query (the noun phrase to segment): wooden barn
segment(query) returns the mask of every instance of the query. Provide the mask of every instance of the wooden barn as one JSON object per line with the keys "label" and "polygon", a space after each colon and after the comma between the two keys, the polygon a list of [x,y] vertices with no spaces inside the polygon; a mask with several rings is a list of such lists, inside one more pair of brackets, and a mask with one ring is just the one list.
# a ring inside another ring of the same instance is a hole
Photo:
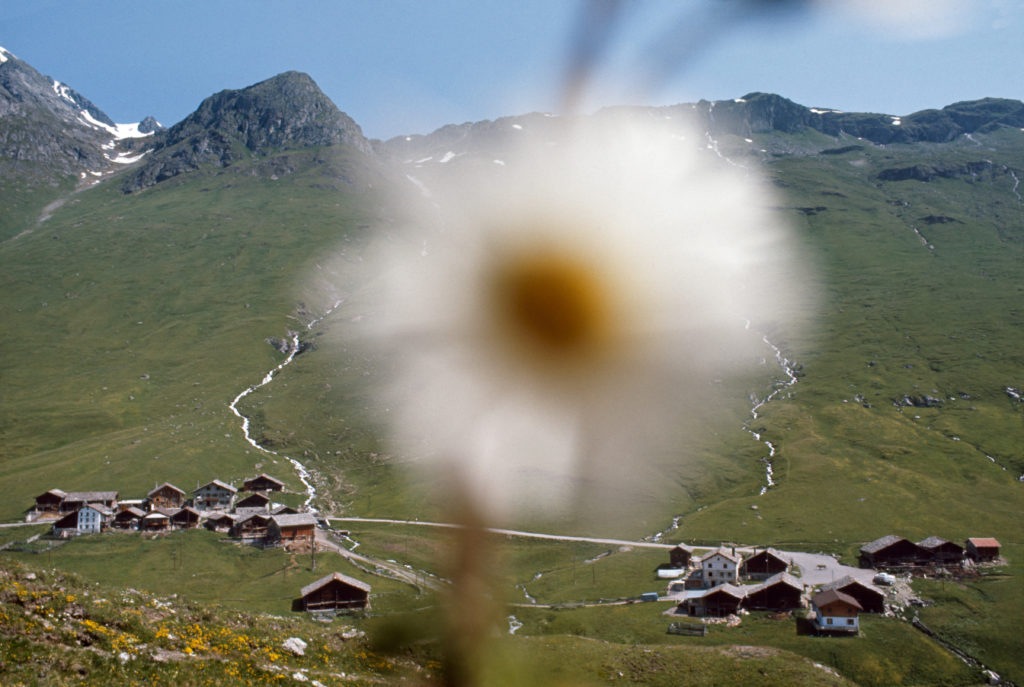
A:
{"label": "wooden barn", "polygon": [[155,510],[150,512],[143,517],[141,522],[142,530],[147,532],[164,531],[171,529],[171,512],[166,512],[162,510]]}
{"label": "wooden barn", "polygon": [[964,556],[964,548],[954,543],[940,538],[936,536],[931,536],[917,543],[918,546],[927,551],[930,552],[932,563],[937,565],[958,566],[962,564]]}
{"label": "wooden barn", "polygon": [[931,553],[907,539],[894,535],[887,535],[859,548],[862,566],[872,568],[899,568],[916,566],[929,564],[931,557]]}
{"label": "wooden barn", "polygon": [[245,480],[242,491],[255,492],[283,491],[285,484],[280,481],[263,473],[253,478]]}
{"label": "wooden barn", "polygon": [[183,490],[167,482],[156,486],[147,494],[147,498],[150,510],[165,509],[180,509],[184,504],[186,494]]}
{"label": "wooden barn", "polygon": [[270,518],[269,515],[254,513],[246,517],[237,520],[233,529],[233,536],[244,539],[261,539],[266,537]]}
{"label": "wooden barn", "polygon": [[113,516],[111,523],[111,527],[118,529],[131,529],[136,530],[141,528],[142,520],[146,513],[140,509],[134,507],[130,507],[120,511]]}
{"label": "wooden barn", "polygon": [[684,612],[689,615],[715,617],[723,617],[737,612],[742,604],[745,596],[745,589],[728,583],[724,583],[707,590],[701,595],[688,598],[677,607],[677,612]]}
{"label": "wooden barn", "polygon": [[754,554],[742,562],[740,570],[741,577],[757,580],[764,580],[789,570],[789,561],[779,552],[774,549],[768,548]]}
{"label": "wooden barn", "polygon": [[858,580],[850,576],[845,576],[839,579],[821,586],[820,591],[836,590],[854,598],[865,612],[880,613],[884,612],[886,593],[872,585]]}
{"label": "wooden barn", "polygon": [[746,590],[746,595],[743,601],[743,606],[750,609],[784,611],[802,607],[803,589],[802,584],[786,572],[782,572],[767,579],[761,584]]}
{"label": "wooden barn", "polygon": [[171,522],[174,527],[185,529],[194,528],[198,528],[201,517],[200,512],[191,507],[184,507],[171,514]]}
{"label": "wooden barn", "polygon": [[235,507],[235,513],[241,515],[246,515],[256,513],[264,513],[268,512],[270,504],[270,498],[261,492],[255,492],[236,502]]}
{"label": "wooden barn", "polygon": [[272,541],[288,542],[299,541],[311,542],[314,538],[317,523],[315,515],[308,513],[299,514],[284,514],[271,516],[267,528],[267,538]]}
{"label": "wooden barn", "polygon": [[835,590],[828,590],[817,594],[811,600],[811,607],[814,614],[813,622],[817,631],[824,632],[859,633],[859,612],[863,610],[858,602],[853,597]]}
{"label": "wooden barn", "polygon": [[689,565],[692,555],[691,551],[678,545],[669,551],[670,567],[676,569],[686,569]]}
{"label": "wooden barn", "polygon": [[52,489],[35,497],[35,503],[34,510],[37,516],[58,516],[61,512],[61,506],[66,496],[65,492],[59,489]]}
{"label": "wooden barn", "polygon": [[371,590],[370,585],[337,572],[327,575],[301,589],[301,606],[303,610],[313,613],[331,613],[343,610],[360,610],[369,608],[369,594]]}
{"label": "wooden barn", "polygon": [[966,542],[966,555],[976,561],[989,561],[998,559],[1000,555],[1000,544],[995,538],[969,538]]}
{"label": "wooden barn", "polygon": [[231,532],[235,524],[236,518],[234,515],[226,513],[215,513],[205,520],[204,526],[209,530],[216,532],[227,533]]}

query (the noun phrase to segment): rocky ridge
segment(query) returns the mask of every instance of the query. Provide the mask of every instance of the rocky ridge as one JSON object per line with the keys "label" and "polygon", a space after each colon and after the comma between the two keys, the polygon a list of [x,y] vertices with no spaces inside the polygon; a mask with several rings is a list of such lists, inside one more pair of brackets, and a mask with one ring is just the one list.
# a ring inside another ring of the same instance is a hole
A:
{"label": "rocky ridge", "polygon": [[[0,167],[4,175],[22,175],[29,171],[36,177],[49,178],[107,171],[113,167],[112,130],[117,126],[112,119],[87,98],[68,86],[40,72],[0,47]],[[160,125],[150,116],[142,133],[160,130]]]}
{"label": "rocky ridge", "polygon": [[195,112],[156,137],[152,151],[140,166],[122,182],[124,192],[134,192],[207,164],[223,167],[250,157],[262,157],[276,151],[343,144],[369,154],[372,148],[358,125],[331,102],[307,74],[290,71],[240,90],[224,90],[204,100]]}

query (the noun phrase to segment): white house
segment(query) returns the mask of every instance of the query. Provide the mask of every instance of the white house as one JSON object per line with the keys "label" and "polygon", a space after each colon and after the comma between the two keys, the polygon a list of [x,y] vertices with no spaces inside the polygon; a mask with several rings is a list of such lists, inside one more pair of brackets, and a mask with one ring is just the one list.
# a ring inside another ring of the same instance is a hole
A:
{"label": "white house", "polygon": [[742,558],[724,547],[701,557],[700,563],[702,572],[704,587],[709,588],[727,583],[735,585],[739,583],[738,573]]}
{"label": "white house", "polygon": [[101,532],[106,522],[108,512],[101,509],[98,505],[90,504],[82,507],[78,510],[77,527],[78,532],[83,533],[97,533]]}

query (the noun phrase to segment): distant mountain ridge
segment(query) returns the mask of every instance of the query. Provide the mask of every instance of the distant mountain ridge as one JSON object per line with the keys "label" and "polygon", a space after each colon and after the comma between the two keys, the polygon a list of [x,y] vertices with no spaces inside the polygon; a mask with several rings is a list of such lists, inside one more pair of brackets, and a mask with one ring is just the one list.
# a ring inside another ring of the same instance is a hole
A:
{"label": "distant mountain ridge", "polygon": [[[871,113],[858,113],[803,106],[776,94],[753,92],[736,99],[661,106],[616,106],[597,111],[595,117],[636,116],[678,119],[714,136],[731,135],[743,137],[774,132],[793,134],[805,129],[812,129],[831,136],[849,136],[880,145],[900,143],[949,142],[961,135],[987,131],[1003,126],[1024,127],[1024,102],[1010,99],[990,98],[955,103],[940,109],[927,109],[905,116]],[[427,156],[456,143],[465,148],[474,149],[490,148],[496,136],[508,137],[508,127],[528,117],[533,126],[543,122],[541,114],[446,126],[424,136],[398,136],[376,144],[377,150],[383,154],[400,158]]]}
{"label": "distant mountain ridge", "polygon": [[[383,141],[367,139],[353,119],[340,110],[306,73],[288,71],[242,89],[221,91],[205,99],[190,116],[166,130],[149,116],[136,127],[139,134],[155,133],[144,141],[118,143],[132,153],[117,162],[142,158],[120,182],[125,193],[135,192],[206,165],[226,167],[242,159],[265,156],[275,151],[342,145],[368,155],[402,161],[486,151],[500,152],[526,124],[533,135],[557,137],[570,118],[538,113],[446,126],[426,135],[399,136]],[[949,142],[960,136],[1007,126],[1024,127],[1024,102],[997,98],[958,102],[940,109],[929,109],[902,116],[872,113],[855,113],[803,106],[776,94],[753,92],[740,98],[657,107],[621,106],[599,110],[593,117],[652,117],[684,121],[714,137],[729,135],[745,137],[776,132],[791,134],[810,129],[834,137],[851,137],[879,145],[925,142]],[[37,71],[0,47],[0,169],[11,170],[20,163],[31,162],[63,176],[112,171],[111,138],[113,121],[85,96]],[[907,171],[908,178],[922,178],[934,175],[927,170]]]}

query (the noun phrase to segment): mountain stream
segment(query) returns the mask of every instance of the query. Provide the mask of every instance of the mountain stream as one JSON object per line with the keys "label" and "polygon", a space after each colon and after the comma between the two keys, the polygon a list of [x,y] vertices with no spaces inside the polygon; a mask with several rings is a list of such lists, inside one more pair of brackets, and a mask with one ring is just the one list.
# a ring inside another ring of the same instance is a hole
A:
{"label": "mountain stream", "polygon": [[[239,402],[249,394],[270,383],[278,372],[291,363],[300,351],[299,333],[290,331],[286,359],[268,372],[258,384],[251,385],[236,396],[228,405],[229,409],[242,421],[242,430],[244,438],[249,444],[262,453],[283,458],[291,463],[304,487],[306,498],[304,505],[308,507],[316,496],[316,489],[312,482],[312,478],[308,469],[298,460],[261,446],[250,434],[250,420],[238,410],[237,406]],[[332,313],[344,301],[338,300],[321,316],[309,322],[306,326],[307,332]]]}

